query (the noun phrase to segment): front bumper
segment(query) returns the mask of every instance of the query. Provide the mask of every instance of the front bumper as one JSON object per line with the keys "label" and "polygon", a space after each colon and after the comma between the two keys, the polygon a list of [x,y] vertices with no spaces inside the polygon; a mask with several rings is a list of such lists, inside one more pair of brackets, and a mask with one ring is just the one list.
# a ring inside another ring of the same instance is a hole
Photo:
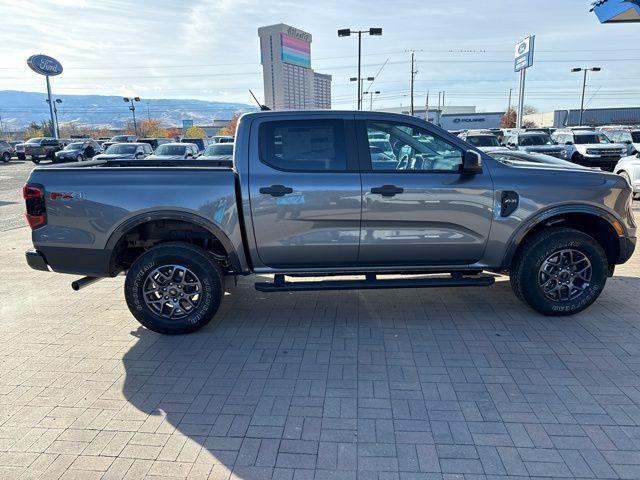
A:
{"label": "front bumper", "polygon": [[27,263],[32,269],[43,271],[50,271],[46,260],[44,256],[39,251],[32,249],[25,251],[25,255]]}

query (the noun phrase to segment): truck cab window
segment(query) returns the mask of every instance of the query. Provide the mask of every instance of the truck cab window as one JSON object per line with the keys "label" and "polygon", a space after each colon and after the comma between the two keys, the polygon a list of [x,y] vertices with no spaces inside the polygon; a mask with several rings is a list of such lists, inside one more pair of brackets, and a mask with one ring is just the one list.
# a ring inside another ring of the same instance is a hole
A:
{"label": "truck cab window", "polygon": [[344,123],[340,120],[323,120],[319,121],[311,120],[302,121],[293,121],[266,122],[260,126],[260,158],[262,162],[277,169],[288,171],[346,171],[346,154],[344,132]]}
{"label": "truck cab window", "polygon": [[376,122],[367,122],[367,131],[372,169],[380,171],[458,171],[462,164],[462,151],[458,148],[425,130],[417,127],[398,123]]}

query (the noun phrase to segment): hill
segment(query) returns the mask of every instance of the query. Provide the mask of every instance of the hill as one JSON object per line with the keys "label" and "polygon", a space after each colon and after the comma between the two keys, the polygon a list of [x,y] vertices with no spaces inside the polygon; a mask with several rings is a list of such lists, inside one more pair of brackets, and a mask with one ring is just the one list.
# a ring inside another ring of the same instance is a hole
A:
{"label": "hill", "polygon": [[[214,120],[226,120],[236,114],[256,110],[253,106],[240,103],[231,103],[185,99],[143,99],[136,103],[136,118],[141,119],[149,117],[161,120],[165,126],[182,127],[182,119],[191,119],[196,124],[202,125],[211,124]],[[74,122],[81,125],[90,125],[111,128],[120,128],[132,119],[131,112],[121,96],[85,95],[54,95],[54,98],[60,98],[63,102],[57,105],[59,124]],[[38,122],[49,119],[49,111],[45,93],[5,90],[0,92],[0,115],[4,130],[13,131],[25,128],[33,121]]]}

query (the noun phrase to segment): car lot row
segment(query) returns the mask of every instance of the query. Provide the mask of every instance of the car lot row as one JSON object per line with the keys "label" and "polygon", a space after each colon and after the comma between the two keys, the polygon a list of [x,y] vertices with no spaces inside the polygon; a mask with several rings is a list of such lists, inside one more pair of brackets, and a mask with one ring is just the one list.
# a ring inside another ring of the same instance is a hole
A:
{"label": "car lot row", "polygon": [[148,157],[178,159],[197,158],[230,159],[233,149],[233,137],[227,136],[218,136],[210,138],[181,138],[176,141],[163,138],[139,138],[133,135],[117,135],[107,140],[103,139],[94,140],[90,138],[74,139],[69,140],[50,137],[36,137],[23,142],[16,142],[0,141],[0,160],[6,163],[14,156],[21,160],[30,159],[33,163],[39,164],[44,158],[54,163],[61,163],[86,160],[90,159],[101,160],[120,158],[141,159]]}

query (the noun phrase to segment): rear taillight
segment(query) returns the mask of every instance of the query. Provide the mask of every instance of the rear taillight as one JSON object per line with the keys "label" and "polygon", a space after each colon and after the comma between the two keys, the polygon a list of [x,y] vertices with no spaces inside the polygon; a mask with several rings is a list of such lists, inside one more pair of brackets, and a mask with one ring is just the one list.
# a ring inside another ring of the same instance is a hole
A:
{"label": "rear taillight", "polygon": [[44,186],[37,184],[25,184],[23,187],[23,195],[26,205],[26,218],[29,225],[33,230],[46,224],[46,209],[44,193]]}

